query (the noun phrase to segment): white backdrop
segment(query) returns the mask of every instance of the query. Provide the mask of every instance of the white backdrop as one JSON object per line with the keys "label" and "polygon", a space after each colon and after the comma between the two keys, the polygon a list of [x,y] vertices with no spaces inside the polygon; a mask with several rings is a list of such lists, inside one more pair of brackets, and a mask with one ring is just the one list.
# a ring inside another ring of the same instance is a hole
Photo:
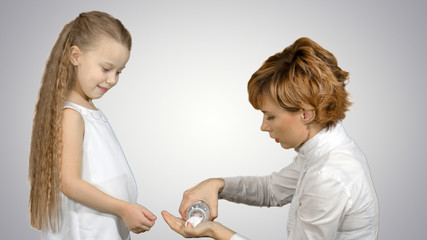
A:
{"label": "white backdrop", "polygon": [[[27,179],[28,157],[33,110],[46,60],[53,45],[64,24],[75,18],[80,12],[94,10],[105,11],[120,19],[131,32],[134,42],[130,60],[117,86],[103,98],[94,103],[107,114],[137,179],[139,194],[138,201],[159,216],[155,226],[149,233],[133,235],[133,239],[183,239],[171,231],[161,217],[160,211],[164,209],[176,214],[184,191],[205,178],[240,175],[264,175],[280,169],[290,162],[295,153],[282,149],[260,130],[262,114],[253,109],[247,99],[246,84],[251,75],[268,57],[294,42],[299,37],[308,36],[336,55],[341,67],[351,73],[349,88],[354,104],[343,124],[367,156],[379,199],[381,212],[380,239],[425,239],[426,193],[425,155],[426,83],[425,75],[427,47],[426,14],[427,4],[421,1],[302,1],[235,1],[231,0],[131,1],[22,1],[2,0],[0,11],[1,41],[1,77],[0,98],[2,105],[0,128],[1,239],[39,239],[39,233],[30,228],[28,221],[28,186]],[[286,239],[286,227],[288,208],[257,208],[221,201],[218,221],[253,239]]]}

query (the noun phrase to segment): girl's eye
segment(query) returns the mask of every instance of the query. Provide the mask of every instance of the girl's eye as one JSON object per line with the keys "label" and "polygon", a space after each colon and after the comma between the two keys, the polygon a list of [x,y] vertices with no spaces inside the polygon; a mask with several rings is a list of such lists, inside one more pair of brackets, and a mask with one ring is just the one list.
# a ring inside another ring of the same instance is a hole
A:
{"label": "girl's eye", "polygon": [[111,71],[109,69],[102,67],[102,70],[105,72]]}
{"label": "girl's eye", "polygon": [[274,118],[274,116],[267,116],[267,118],[265,119],[269,120],[273,120]]}

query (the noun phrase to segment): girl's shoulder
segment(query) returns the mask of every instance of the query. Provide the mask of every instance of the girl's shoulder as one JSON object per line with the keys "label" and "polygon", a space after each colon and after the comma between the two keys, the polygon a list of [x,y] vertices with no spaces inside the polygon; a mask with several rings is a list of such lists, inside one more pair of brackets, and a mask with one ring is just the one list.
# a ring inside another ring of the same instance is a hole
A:
{"label": "girl's shoulder", "polygon": [[95,109],[90,109],[80,105],[72,102],[66,101],[64,104],[63,109],[71,109],[76,110],[72,112],[77,112],[84,120],[93,121],[97,121],[106,122],[108,121],[106,117],[101,110],[97,108]]}
{"label": "girl's shoulder", "polygon": [[62,119],[62,125],[63,131],[68,130],[77,132],[81,132],[84,131],[85,122],[83,116],[83,115],[79,108],[75,107],[71,105],[69,106],[65,106],[65,104],[63,110],[64,108]]}
{"label": "girl's shoulder", "polygon": [[99,109],[98,108],[94,109],[91,109],[83,106],[76,103],[70,102],[71,101],[66,101],[63,106],[63,109],[70,108],[80,112],[88,112],[99,111]]}
{"label": "girl's shoulder", "polygon": [[[83,115],[85,115],[85,108],[77,104],[70,102],[68,102],[68,101],[64,103],[63,110],[63,118],[78,118],[82,119]],[[69,109],[72,111],[67,111],[65,110]]]}
{"label": "girl's shoulder", "polygon": [[[80,119],[84,113],[85,108],[75,103],[70,102],[66,101],[63,106],[63,115],[64,117],[68,116],[73,115],[77,116],[80,115]],[[75,111],[66,111],[67,109],[73,110]]]}

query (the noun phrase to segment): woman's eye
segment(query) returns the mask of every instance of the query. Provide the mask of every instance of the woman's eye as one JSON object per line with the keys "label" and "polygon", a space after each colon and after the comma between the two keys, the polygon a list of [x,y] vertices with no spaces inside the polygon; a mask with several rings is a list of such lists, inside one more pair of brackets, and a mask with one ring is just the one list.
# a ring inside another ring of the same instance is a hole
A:
{"label": "woman's eye", "polygon": [[267,116],[267,118],[265,119],[269,120],[273,120],[274,118],[274,116]]}
{"label": "woman's eye", "polygon": [[102,69],[104,72],[108,72],[109,70],[109,69],[102,67]]}

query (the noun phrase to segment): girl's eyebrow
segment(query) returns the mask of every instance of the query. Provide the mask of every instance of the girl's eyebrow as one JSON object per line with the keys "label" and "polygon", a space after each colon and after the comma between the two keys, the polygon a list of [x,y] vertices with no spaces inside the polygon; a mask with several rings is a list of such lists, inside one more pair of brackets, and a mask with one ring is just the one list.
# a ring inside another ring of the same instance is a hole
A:
{"label": "girl's eyebrow", "polygon": [[[109,66],[107,67],[113,67],[114,69],[115,65],[109,62],[102,62],[102,64],[105,64]],[[126,65],[120,68],[118,68],[120,71],[124,69],[126,66]]]}
{"label": "girl's eyebrow", "polygon": [[110,63],[111,62],[107,62],[103,61],[105,62],[101,62],[101,64],[104,64],[109,66],[110,67],[114,67],[114,64]]}

